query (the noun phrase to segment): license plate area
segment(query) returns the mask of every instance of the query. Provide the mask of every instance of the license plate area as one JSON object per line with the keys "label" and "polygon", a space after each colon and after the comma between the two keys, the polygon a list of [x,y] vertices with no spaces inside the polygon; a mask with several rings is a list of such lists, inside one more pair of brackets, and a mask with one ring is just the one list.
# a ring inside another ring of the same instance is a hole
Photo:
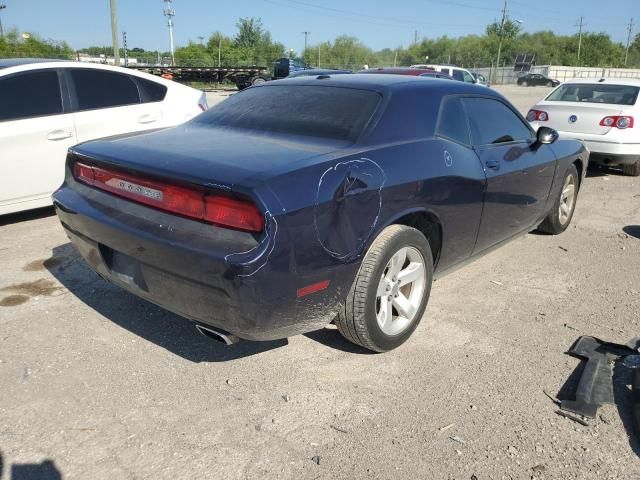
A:
{"label": "license plate area", "polygon": [[103,260],[110,273],[117,279],[128,285],[134,285],[143,290],[148,291],[147,285],[144,279],[141,263],[136,259],[100,243],[99,248]]}

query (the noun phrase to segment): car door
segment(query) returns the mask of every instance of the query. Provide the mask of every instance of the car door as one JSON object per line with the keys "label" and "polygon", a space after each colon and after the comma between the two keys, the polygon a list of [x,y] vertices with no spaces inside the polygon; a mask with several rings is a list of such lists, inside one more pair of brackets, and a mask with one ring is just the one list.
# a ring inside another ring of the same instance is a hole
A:
{"label": "car door", "polygon": [[158,103],[143,103],[141,99],[140,90],[137,83],[130,75],[106,70],[87,68],[75,68],[66,70],[69,78],[76,131],[79,142],[126,133],[147,130],[161,126],[162,112]]}
{"label": "car door", "polygon": [[25,71],[0,77],[0,214],[35,208],[50,204],[50,194],[63,183],[64,175],[64,167],[67,149],[77,143],[75,134],[72,114],[67,112],[68,100],[62,92],[59,72],[54,69]]}
{"label": "car door", "polygon": [[516,234],[534,228],[545,214],[546,201],[550,191],[556,167],[556,158],[551,148],[538,143],[534,133],[521,116],[502,100],[492,97],[465,97],[463,101],[469,122],[474,148],[484,168],[486,176],[486,186],[482,218],[474,253],[484,250]]}

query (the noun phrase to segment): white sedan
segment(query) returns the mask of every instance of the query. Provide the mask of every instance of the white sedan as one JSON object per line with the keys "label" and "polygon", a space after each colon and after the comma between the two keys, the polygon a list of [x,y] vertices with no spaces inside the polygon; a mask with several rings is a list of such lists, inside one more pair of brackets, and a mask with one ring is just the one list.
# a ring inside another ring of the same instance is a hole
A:
{"label": "white sedan", "polygon": [[68,148],[81,142],[108,136],[173,126],[189,120],[208,108],[203,92],[151,75],[118,67],[62,61],[47,61],[28,59],[0,60],[0,215],[51,205],[51,194],[63,183],[65,158]]}
{"label": "white sedan", "polygon": [[590,161],[609,166],[621,166],[626,175],[640,176],[640,79],[602,78],[600,79],[573,79],[560,85],[528,112],[527,119],[536,130],[540,126],[546,126],[556,129],[562,138],[569,138],[582,140],[591,152]]}

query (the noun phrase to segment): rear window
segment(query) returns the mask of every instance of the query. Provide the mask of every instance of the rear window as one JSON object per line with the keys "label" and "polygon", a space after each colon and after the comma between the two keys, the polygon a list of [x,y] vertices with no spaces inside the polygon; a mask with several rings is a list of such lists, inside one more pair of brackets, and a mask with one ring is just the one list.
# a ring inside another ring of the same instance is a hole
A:
{"label": "rear window", "polygon": [[232,96],[198,117],[196,122],[219,126],[232,127],[267,132],[278,132],[299,135],[321,137],[342,140],[355,141],[362,132],[380,102],[381,96],[375,92],[348,88],[296,85],[274,85],[248,89]]}
{"label": "rear window", "polygon": [[580,102],[591,103],[599,103],[623,105],[634,105],[638,96],[640,88],[633,86],[605,84],[566,84],[561,86],[550,94],[545,100],[550,101]]}

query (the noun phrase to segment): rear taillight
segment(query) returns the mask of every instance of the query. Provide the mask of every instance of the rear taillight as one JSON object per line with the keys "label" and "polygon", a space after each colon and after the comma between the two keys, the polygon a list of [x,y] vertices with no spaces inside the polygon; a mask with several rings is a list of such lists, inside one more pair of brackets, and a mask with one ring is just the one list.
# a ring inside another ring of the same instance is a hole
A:
{"label": "rear taillight", "polygon": [[161,181],[151,180],[128,174],[122,172],[76,162],[73,166],[74,177],[79,181],[97,188],[134,201],[172,213],[225,227],[254,232],[261,232],[264,228],[264,218],[256,205],[248,201],[212,194],[207,194],[199,190],[175,185]]}
{"label": "rear taillight", "polygon": [[634,118],[631,116],[606,116],[600,121],[599,125],[607,127],[615,127],[621,129],[633,128],[634,124]]}
{"label": "rear taillight", "polygon": [[549,119],[548,113],[543,111],[532,109],[527,113],[526,119],[530,122],[537,121],[548,121]]}
{"label": "rear taillight", "polygon": [[227,226],[243,230],[258,232],[262,231],[264,227],[264,219],[262,214],[254,204],[244,201],[227,197],[212,195],[205,195],[205,211],[204,220],[211,223]]}

